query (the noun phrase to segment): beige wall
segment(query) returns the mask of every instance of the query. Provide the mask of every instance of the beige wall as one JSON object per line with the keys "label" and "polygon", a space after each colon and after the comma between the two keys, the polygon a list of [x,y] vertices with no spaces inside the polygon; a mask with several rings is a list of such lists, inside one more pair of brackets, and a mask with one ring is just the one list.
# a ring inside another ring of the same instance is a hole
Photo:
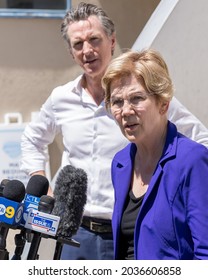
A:
{"label": "beige wall", "polygon": [[153,42],[153,47],[160,50],[164,55],[168,63],[171,75],[172,75],[175,87],[175,94],[180,101],[194,114],[198,117],[203,124],[208,128],[208,81],[207,77],[208,69],[208,63],[207,59],[208,51],[208,32],[207,34],[208,20],[207,14],[208,8],[208,1],[206,0],[193,1],[185,0],[179,0],[176,6],[165,24]]}
{"label": "beige wall", "polygon": [[[207,81],[208,65],[207,61],[208,45],[208,32],[207,34],[208,20],[207,14],[208,8],[208,1],[206,0],[193,1],[185,0],[172,0],[170,5],[170,0],[162,0],[159,5],[157,11],[148,22],[145,29],[136,41],[134,48],[138,49],[150,46],[160,51],[166,59],[175,87],[175,95],[181,103],[183,103],[208,129],[208,85]],[[167,10],[168,11],[171,5],[173,9],[165,20]],[[160,27],[160,21],[162,24]]]}
{"label": "beige wall", "polygon": [[[31,112],[39,110],[40,106],[46,99],[54,87],[63,84],[77,76],[82,71],[73,62],[70,56],[67,48],[61,36],[60,29],[61,19],[22,19],[0,18],[0,35],[1,39],[0,50],[0,97],[1,103],[0,118],[0,122],[3,122],[5,113],[12,112],[19,112],[22,114],[24,123],[30,121]],[[102,0],[98,1],[86,1],[103,7],[116,24],[117,30],[117,45],[115,56],[124,48],[130,48],[153,11],[159,2],[159,0]],[[51,159],[51,174],[54,175],[60,163],[60,156],[62,147],[60,137],[57,137],[55,142],[49,147]],[[72,5],[75,6],[79,1],[72,0]]]}

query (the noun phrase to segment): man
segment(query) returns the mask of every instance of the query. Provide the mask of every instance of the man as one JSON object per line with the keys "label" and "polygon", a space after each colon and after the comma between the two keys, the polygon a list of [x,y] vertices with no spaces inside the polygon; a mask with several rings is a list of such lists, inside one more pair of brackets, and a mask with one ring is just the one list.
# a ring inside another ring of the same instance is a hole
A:
{"label": "man", "polygon": [[[114,198],[110,170],[112,159],[115,153],[126,145],[127,141],[121,133],[110,113],[106,111],[104,103],[104,94],[101,84],[102,77],[112,57],[115,46],[115,28],[113,23],[102,9],[94,5],[81,2],[76,9],[68,11],[64,18],[62,25],[62,35],[67,42],[73,59],[83,70],[83,74],[67,84],[55,88],[40,110],[37,120],[26,127],[22,139],[22,163],[21,168],[30,175],[39,174],[45,175],[45,165],[47,157],[46,148],[48,144],[52,143],[56,134],[61,133],[63,138],[64,150],[62,160],[62,167],[69,164],[86,171],[88,178],[87,202],[85,206],[83,221],[81,227],[73,238],[80,243],[80,248],[64,245],[61,259],[113,259],[113,246],[111,226],[111,220]],[[187,128],[175,118],[180,130]],[[205,133],[202,138],[208,143],[208,133],[204,127]],[[191,116],[188,112],[187,117],[189,121],[187,127],[191,122]],[[173,106],[176,115],[177,108]],[[184,112],[180,111],[179,118]],[[191,130],[187,136],[191,136]]]}

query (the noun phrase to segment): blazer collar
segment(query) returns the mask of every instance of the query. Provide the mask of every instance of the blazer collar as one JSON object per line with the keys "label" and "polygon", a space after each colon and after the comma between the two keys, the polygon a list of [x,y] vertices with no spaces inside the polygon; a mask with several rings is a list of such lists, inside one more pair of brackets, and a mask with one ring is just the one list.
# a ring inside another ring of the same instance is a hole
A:
{"label": "blazer collar", "polygon": [[[120,205],[117,210],[121,213],[124,206],[126,197],[129,190],[131,180],[131,176],[133,168],[133,164],[135,156],[137,149],[135,144],[131,143],[118,153],[115,158],[116,162],[116,171],[114,175],[114,178],[117,183],[119,187],[119,192],[117,195],[117,201]],[[160,179],[162,175],[165,163],[176,155],[177,143],[177,130],[175,125],[168,121],[168,130],[167,134],[166,141],[161,159],[159,161],[151,180],[141,208],[140,213],[145,211],[145,205],[151,196],[151,193],[156,190],[159,184],[157,183]]]}
{"label": "blazer collar", "polygon": [[[162,165],[171,157],[175,157],[177,148],[177,129],[175,125],[169,121],[168,122],[168,127],[166,140],[162,155],[159,161],[159,164]],[[119,152],[118,153],[116,158],[117,164],[120,168],[130,165],[133,167],[133,164],[135,156],[137,149],[136,145],[133,143],[129,143],[124,149]]]}

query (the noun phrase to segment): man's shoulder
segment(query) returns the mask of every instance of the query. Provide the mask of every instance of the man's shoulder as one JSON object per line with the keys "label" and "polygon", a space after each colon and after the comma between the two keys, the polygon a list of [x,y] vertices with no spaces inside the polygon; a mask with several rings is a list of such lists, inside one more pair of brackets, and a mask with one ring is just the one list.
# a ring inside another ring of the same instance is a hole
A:
{"label": "man's shoulder", "polygon": [[53,95],[59,94],[58,95],[62,93],[63,94],[68,93],[70,91],[76,90],[78,86],[81,79],[81,76],[78,76],[76,79],[69,81],[66,83],[58,86],[53,89],[52,94]]}

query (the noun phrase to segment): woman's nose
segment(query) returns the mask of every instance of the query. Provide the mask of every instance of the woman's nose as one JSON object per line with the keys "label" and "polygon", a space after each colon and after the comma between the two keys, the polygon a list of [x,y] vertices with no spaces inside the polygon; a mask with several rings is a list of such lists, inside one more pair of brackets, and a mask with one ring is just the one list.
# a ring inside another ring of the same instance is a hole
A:
{"label": "woman's nose", "polygon": [[123,114],[131,114],[132,112],[133,111],[134,111],[131,105],[128,100],[125,100],[123,104],[122,110]]}

